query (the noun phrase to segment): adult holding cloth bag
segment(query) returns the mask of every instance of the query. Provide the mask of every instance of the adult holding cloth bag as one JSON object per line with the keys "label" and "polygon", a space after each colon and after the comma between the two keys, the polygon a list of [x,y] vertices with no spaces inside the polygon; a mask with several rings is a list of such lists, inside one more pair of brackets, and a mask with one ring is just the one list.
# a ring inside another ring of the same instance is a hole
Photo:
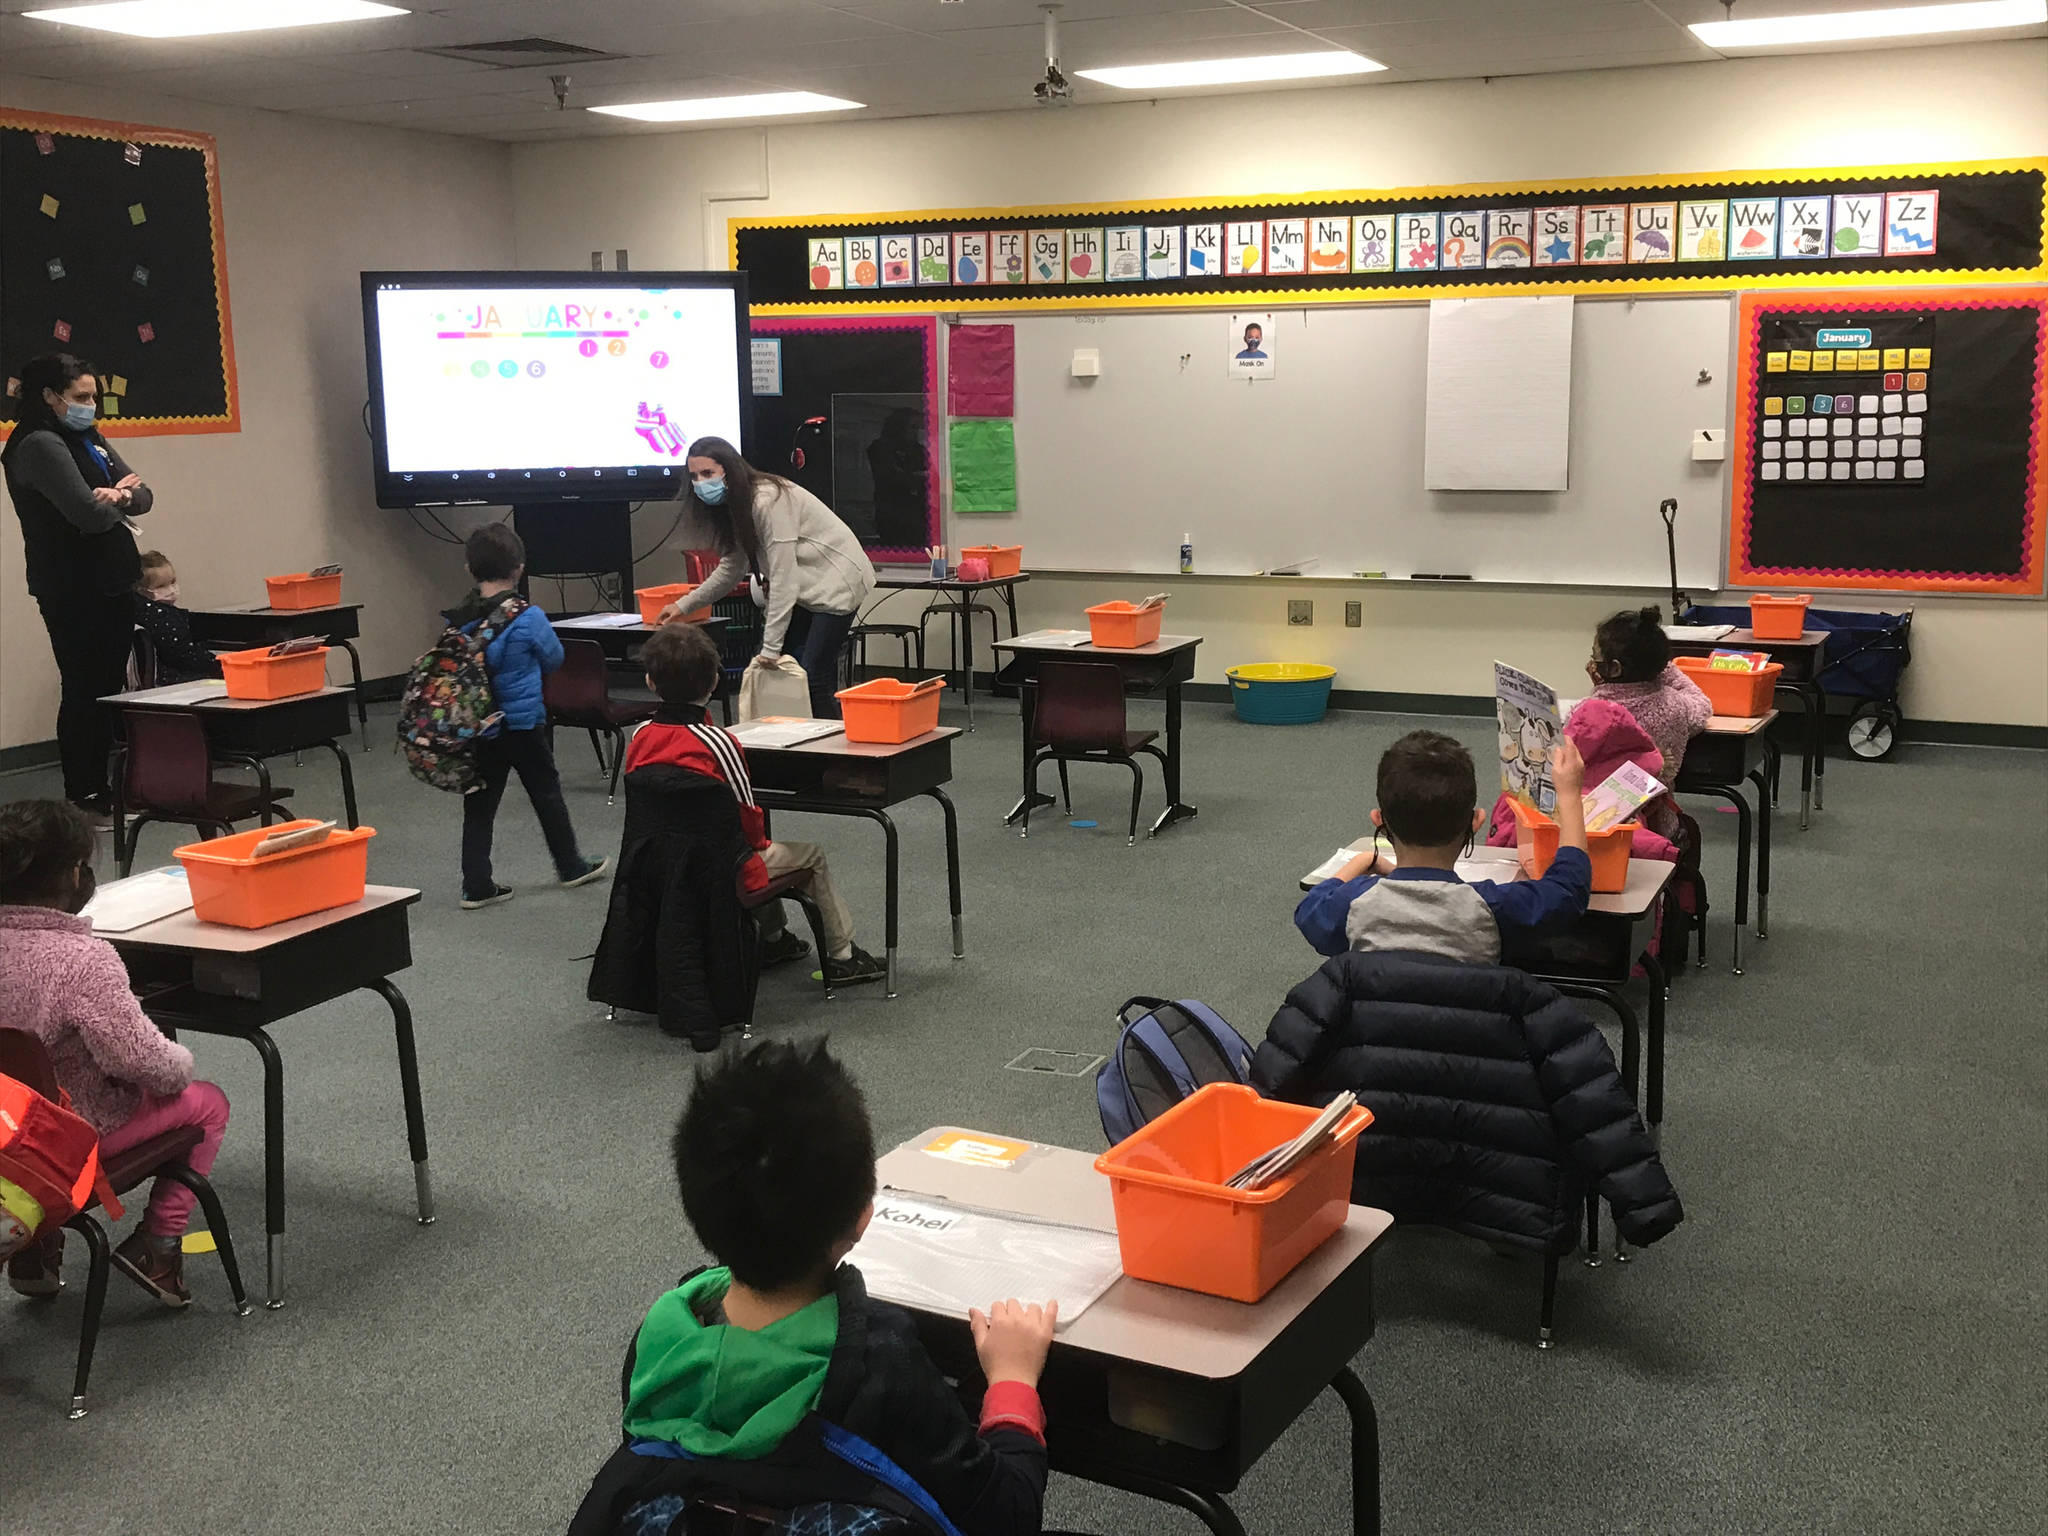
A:
{"label": "adult holding cloth bag", "polygon": [[750,465],[727,440],[703,436],[688,447],[686,503],[708,524],[721,561],[710,577],[661,613],[662,623],[725,598],[751,571],[765,576],[768,588],[762,647],[750,665],[773,670],[785,654],[795,657],[807,676],[813,717],[840,718],[835,691],[838,658],[860,606],[876,585],[874,569],[853,531],[822,501],[790,480]]}
{"label": "adult holding cloth bag", "polygon": [[60,674],[61,696],[56,726],[66,797],[104,822],[110,811],[108,775],[112,725],[96,699],[123,689],[136,615],[135,589],[141,573],[140,556],[126,519],[149,512],[153,494],[97,429],[98,382],[92,370],[75,356],[59,353],[34,358],[20,368],[17,418],[0,456],[5,482],[23,533],[26,585],[38,603]]}

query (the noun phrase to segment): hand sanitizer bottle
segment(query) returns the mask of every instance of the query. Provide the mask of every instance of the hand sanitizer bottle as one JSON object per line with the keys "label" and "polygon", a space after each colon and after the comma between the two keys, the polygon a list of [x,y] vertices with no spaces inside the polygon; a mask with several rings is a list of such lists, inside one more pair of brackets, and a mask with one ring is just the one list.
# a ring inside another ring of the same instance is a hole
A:
{"label": "hand sanitizer bottle", "polygon": [[1194,555],[1191,533],[1185,533],[1179,552],[1179,571],[1183,574],[1192,574],[1194,569]]}

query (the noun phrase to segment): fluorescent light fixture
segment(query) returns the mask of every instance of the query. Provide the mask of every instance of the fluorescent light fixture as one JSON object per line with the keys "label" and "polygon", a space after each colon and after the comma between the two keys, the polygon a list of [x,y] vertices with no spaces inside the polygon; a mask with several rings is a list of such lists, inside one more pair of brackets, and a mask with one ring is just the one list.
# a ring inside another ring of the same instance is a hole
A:
{"label": "fluorescent light fixture", "polygon": [[2048,0],[1972,0],[1968,3],[1931,4],[1882,9],[1796,15],[1692,24],[1689,30],[1710,47],[1718,49],[1809,45],[2023,27],[2048,23]]}
{"label": "fluorescent light fixture", "polygon": [[625,104],[587,108],[592,112],[650,122],[692,122],[787,115],[858,109],[866,104],[806,91],[793,91]]}
{"label": "fluorescent light fixture", "polygon": [[404,8],[365,0],[122,0],[113,3],[22,13],[28,18],[153,39],[201,36],[333,23],[409,14]]}
{"label": "fluorescent light fixture", "polygon": [[1369,73],[1386,69],[1383,64],[1349,51],[1337,50],[1076,70],[1080,77],[1119,88],[1135,90],[1258,83]]}

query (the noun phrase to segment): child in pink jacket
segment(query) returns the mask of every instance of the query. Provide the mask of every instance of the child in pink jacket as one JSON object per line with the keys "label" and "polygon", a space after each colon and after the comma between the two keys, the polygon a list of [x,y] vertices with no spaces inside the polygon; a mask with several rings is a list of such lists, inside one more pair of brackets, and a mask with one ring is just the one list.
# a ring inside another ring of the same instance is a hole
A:
{"label": "child in pink jacket", "polygon": [[[94,827],[86,814],[64,801],[26,801],[0,806],[0,1027],[25,1030],[41,1039],[74,1109],[99,1132],[103,1153],[115,1153],[180,1127],[199,1126],[204,1136],[186,1160],[202,1176],[211,1169],[228,1121],[228,1103],[220,1087],[192,1079],[193,1056],[149,1021],[130,990],[125,969],[112,946],[92,935],[90,919],[76,915],[93,894]],[[168,1306],[183,1307],[191,1300],[182,1275],[181,1239],[196,1197],[182,1185],[159,1178],[141,1223],[114,1251],[113,1262]],[[9,1260],[8,1279],[17,1293],[42,1299],[60,1291],[63,1230],[58,1227]]]}
{"label": "child in pink jacket", "polygon": [[[1653,606],[1615,613],[1597,627],[1587,673],[1595,688],[1589,698],[1619,704],[1634,717],[1663,759],[1658,776],[1668,790],[1675,785],[1689,740],[1704,727],[1713,710],[1703,691],[1671,663],[1669,641],[1662,628],[1660,610]],[[1668,837],[1676,833],[1677,809],[1668,795],[1646,807],[1646,825]]]}

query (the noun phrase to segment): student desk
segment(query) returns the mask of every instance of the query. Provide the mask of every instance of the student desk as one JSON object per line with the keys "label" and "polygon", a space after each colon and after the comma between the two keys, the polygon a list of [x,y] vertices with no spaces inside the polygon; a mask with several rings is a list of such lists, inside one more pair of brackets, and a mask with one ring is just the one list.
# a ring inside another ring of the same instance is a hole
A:
{"label": "student desk", "polygon": [[888,809],[921,795],[936,800],[943,810],[954,959],[964,957],[960,867],[956,808],[941,786],[951,780],[951,741],[962,733],[957,728],[939,727],[900,745],[854,743],[840,733],[791,746],[743,745],[757,802],[767,812],[782,810],[864,818],[880,824],[885,836],[885,893],[886,997],[896,997],[899,912],[898,833]]}
{"label": "student desk", "polygon": [[[659,628],[635,620],[630,623],[617,622],[628,615],[606,613],[554,619],[549,622],[560,639],[592,640],[599,644],[609,663],[621,665],[631,662],[642,645]],[[715,615],[698,623],[715,638],[732,621]]]}
{"label": "student desk", "polygon": [[[1379,1429],[1370,1395],[1348,1364],[1375,1334],[1371,1252],[1394,1224],[1386,1212],[1353,1205],[1345,1225],[1259,1303],[1250,1305],[1123,1277],[1056,1336],[1039,1389],[1047,1413],[1047,1447],[1052,1470],[1189,1509],[1217,1536],[1244,1536],[1244,1528],[1223,1498],[1325,1388],[1334,1389],[1350,1413],[1353,1532],[1379,1532]],[[991,1210],[1114,1231],[1109,1185],[1089,1153],[1037,1145],[1010,1167],[972,1167],[919,1150],[954,1127],[934,1127],[881,1158],[877,1178],[889,1188]],[[947,1376],[974,1381],[980,1374],[966,1318],[899,1303],[912,1313],[927,1351]]]}
{"label": "student desk", "polygon": [[[244,761],[255,768],[266,799],[271,791],[267,759],[318,747],[332,750],[339,765],[347,824],[351,829],[360,825],[351,762],[339,741],[350,733],[350,702],[354,690],[328,685],[309,692],[269,701],[239,700],[226,697],[219,684],[190,683],[119,693],[98,700],[114,713],[117,741],[120,734],[120,712],[127,709],[153,709],[189,712],[201,721],[211,755],[220,759]],[[122,774],[114,776],[115,815],[121,815]]]}
{"label": "student desk", "polygon": [[[1149,645],[1129,649],[1103,648],[1090,643],[1070,646],[1036,641],[1030,636],[997,642],[995,651],[1011,653],[996,680],[1020,689],[1022,726],[1023,797],[1030,797],[1036,679],[1043,664],[1068,660],[1111,663],[1122,671],[1126,692],[1140,694],[1163,693],[1166,705],[1166,807],[1150,829],[1154,836],[1173,823],[1196,816],[1197,808],[1182,801],[1182,687],[1193,678],[1200,636],[1162,635]],[[1024,814],[1026,799],[1022,797],[1004,819],[1012,823]],[[1051,795],[1041,794],[1031,801],[1032,808],[1056,803]]]}
{"label": "student desk", "polygon": [[[1503,963],[1526,971],[1568,995],[1602,1003],[1616,1015],[1623,1028],[1622,1074],[1632,1098],[1638,1095],[1640,1038],[1637,1016],[1625,993],[1634,965],[1643,965],[1649,984],[1647,1095],[1644,1120],[1653,1127],[1661,1123],[1664,1095],[1666,975],[1657,957],[1647,947],[1655,926],[1657,903],[1676,871],[1676,865],[1659,859],[1631,859],[1623,892],[1593,893],[1586,913],[1567,934],[1557,939],[1516,946],[1504,955]],[[1515,849],[1482,847],[1457,861],[1456,872],[1466,882],[1487,880],[1503,885],[1524,878]],[[1366,836],[1349,845],[1354,852],[1368,852],[1374,841]],[[1306,874],[1298,883],[1305,892],[1320,883]]]}
{"label": "student desk", "polygon": [[[1752,841],[1756,849],[1757,937],[1766,939],[1770,871],[1772,808],[1770,789],[1778,759],[1767,729],[1779,714],[1774,708],[1758,718],[1711,716],[1701,733],[1692,738],[1673,788],[1679,792],[1707,794],[1730,802],[1738,817],[1735,914],[1732,947],[1732,972],[1742,975],[1741,950],[1742,932],[1747,922]],[[1755,786],[1758,798],[1754,814],[1740,791],[1745,780]]]}
{"label": "student desk", "polygon": [[[1784,668],[1775,691],[1795,695],[1801,702],[1805,731],[1802,758],[1800,829],[1808,829],[1811,811],[1823,810],[1825,758],[1823,744],[1826,716],[1826,696],[1818,680],[1828,633],[1807,631],[1795,640],[1759,640],[1750,629],[1735,629],[1718,641],[1672,640],[1670,649],[1674,655],[1705,657],[1719,648],[1763,652]],[[1775,764],[1770,793],[1776,803]]]}
{"label": "student desk", "polygon": [[957,612],[960,635],[960,660],[963,673],[963,698],[970,731],[973,725],[974,669],[972,615],[975,593],[996,590],[1007,606],[1014,639],[1019,630],[1015,588],[1030,579],[1029,573],[966,582],[956,577],[938,578],[928,574],[877,573],[876,589],[886,591],[925,591],[943,600],[938,606]]}
{"label": "student desk", "polygon": [[121,955],[147,1015],[174,1038],[183,1031],[229,1036],[247,1041],[262,1058],[264,1078],[263,1124],[268,1244],[268,1307],[282,1307],[285,1212],[283,1063],[267,1028],[297,1014],[360,989],[376,992],[391,1008],[409,1146],[415,1172],[418,1220],[423,1226],[435,1220],[412,1018],[408,1002],[389,976],[411,965],[408,909],[421,898],[417,890],[372,885],[358,902],[254,931],[201,922],[189,909],[124,932],[103,935]]}
{"label": "student desk", "polygon": [[281,609],[259,604],[187,611],[195,643],[217,651],[271,646],[298,638],[318,637],[343,649],[349,657],[363,752],[370,750],[360,657],[352,641],[360,636],[359,619],[362,604],[346,603],[307,609]]}

